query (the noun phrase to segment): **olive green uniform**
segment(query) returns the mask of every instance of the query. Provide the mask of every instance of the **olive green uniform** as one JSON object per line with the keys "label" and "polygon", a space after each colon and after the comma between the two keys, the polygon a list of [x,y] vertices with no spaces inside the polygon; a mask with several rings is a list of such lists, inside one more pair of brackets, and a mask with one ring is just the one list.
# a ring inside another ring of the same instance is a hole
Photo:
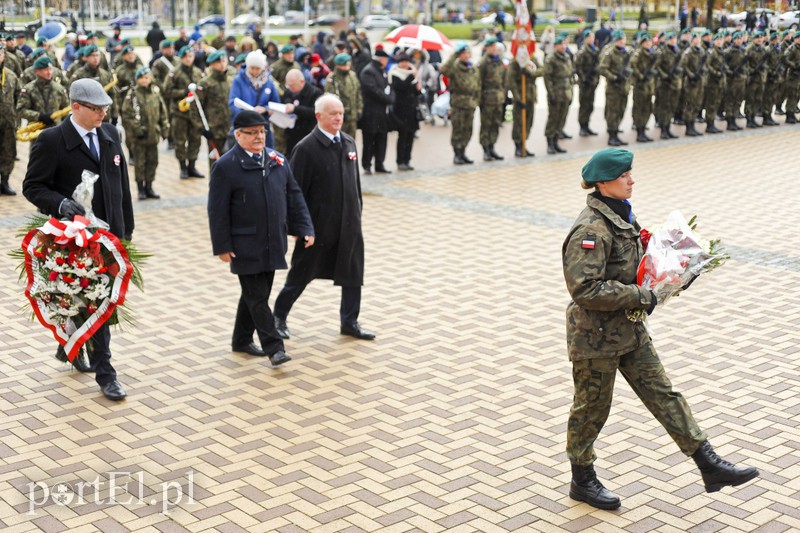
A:
{"label": "olive green uniform", "polygon": [[679,64],[683,71],[683,86],[684,106],[681,115],[688,128],[693,124],[702,106],[705,72],[706,53],[701,46],[689,46],[682,54]]}
{"label": "olive green uniform", "polygon": [[[531,57],[529,62],[525,68],[521,67],[516,59],[511,61],[507,78],[508,87],[512,94],[514,102],[512,117],[513,117],[512,136],[515,145],[521,146],[523,125],[522,116],[522,110],[525,109],[525,139],[528,141],[533,121],[534,111],[537,98],[536,78],[544,76],[544,69],[536,57]],[[523,74],[525,78],[525,104],[522,98]]]}
{"label": "olive green uniform", "polygon": [[574,64],[575,69],[579,82],[579,105],[578,118],[579,124],[582,129],[588,129],[591,116],[594,108],[595,92],[600,79],[599,70],[599,57],[600,51],[596,46],[586,44],[576,53]]}
{"label": "olive green uniform", "polygon": [[658,49],[655,68],[657,76],[654,111],[656,121],[660,127],[667,129],[670,125],[677,105],[682,83],[682,78],[679,64],[680,56],[676,46],[663,45]]}
{"label": "olive green uniform", "polygon": [[179,111],[178,103],[188,95],[188,86],[192,83],[198,84],[202,77],[201,71],[193,66],[186,67],[182,64],[169,74],[164,91],[165,101],[168,101],[168,107],[171,119],[171,134],[173,139],[176,158],[180,161],[196,161],[201,143],[201,122],[196,104],[190,104],[188,112]]}
{"label": "olive green uniform", "polygon": [[4,64],[5,68],[11,71],[18,77],[21,75],[25,67],[25,57],[23,53],[17,49],[4,48],[6,58]]}
{"label": "olive green uniform", "polygon": [[727,66],[731,73],[727,80],[725,112],[727,120],[735,120],[740,112],[741,104],[744,96],[748,73],[747,68],[747,62],[744,51],[741,46],[732,45],[728,50],[726,54]]}
{"label": "olive green uniform", "polygon": [[[25,85],[21,90],[19,98],[16,106],[18,118],[23,118],[30,122],[35,122],[39,121],[40,114],[45,114],[50,115],[55,112],[65,108],[69,105],[66,90],[61,85],[54,82],[37,77],[37,79]],[[55,119],[55,124],[59,124],[63,119]]]}
{"label": "olive green uniform", "polygon": [[573,88],[574,70],[571,57],[565,52],[554,51],[546,57],[544,65],[544,81],[547,92],[548,108],[548,116],[545,128],[545,134],[548,139],[557,138],[564,128],[569,108],[573,95]]}
{"label": "olive green uniform", "polygon": [[699,428],[688,405],[680,393],[674,391],[643,323],[628,321],[625,310],[650,309],[653,295],[637,284],[637,268],[644,252],[639,235],[640,227],[634,217],[629,224],[593,193],[587,196],[587,206],[578,217],[563,245],[563,268],[567,287],[572,299],[567,308],[567,342],[569,358],[573,366],[574,396],[567,427],[567,453],[572,464],[591,465],[595,460],[594,443],[609,415],[617,369],[634,391],[686,455],[692,455],[707,438],[706,434]]}
{"label": "olive green uniform", "polygon": [[[37,78],[35,71],[32,65],[24,70],[22,74],[19,78],[19,83],[23,86]],[[68,87],[68,79],[62,70],[53,68],[52,81],[58,83],[64,87]]]}
{"label": "olive green uniform", "polygon": [[630,75],[632,71],[629,66],[631,54],[627,48],[621,48],[615,45],[610,45],[603,51],[600,66],[600,74],[606,78],[606,102],[605,115],[608,133],[615,135],[618,131],[621,122],[628,102],[628,95],[630,88]]}
{"label": "olive green uniform", "polygon": [[796,117],[793,111],[797,108],[800,97],[800,45],[795,40],[787,49],[785,53],[784,60],[786,67],[786,103],[787,123],[796,123]]}
{"label": "olive green uniform", "polygon": [[15,136],[17,127],[16,106],[21,94],[21,87],[18,77],[2,64],[0,68],[0,174],[5,184],[13,169],[16,156],[16,141]]}
{"label": "olive green uniform", "polygon": [[653,111],[653,99],[655,91],[655,80],[656,74],[655,65],[657,57],[653,50],[639,47],[633,54],[630,64],[632,69],[633,87],[633,102],[632,113],[633,123],[636,128],[645,128]]}
{"label": "olive green uniform", "polygon": [[[135,85],[135,74],[138,68],[136,62],[129,63],[121,60],[114,72],[118,80],[115,93],[115,99],[120,107],[127,97]],[[129,133],[127,127],[125,127],[125,142],[129,155],[129,164],[135,164],[135,155],[133,139]],[[123,115],[123,126],[125,126],[124,122],[125,118]],[[117,58],[121,58],[121,54],[118,54]]]}
{"label": "olive green uniform", "polygon": [[713,121],[721,108],[727,83],[726,74],[727,69],[724,52],[724,48],[713,46],[709,51],[706,63],[706,67],[708,71],[707,78],[704,88],[703,108],[705,109],[705,114],[706,122]]}
{"label": "olive green uniform", "polygon": [[441,72],[450,80],[450,99],[452,131],[451,136],[451,145],[457,150],[462,150],[466,148],[472,136],[475,109],[480,99],[480,79],[476,68],[470,63],[465,63],[457,59],[454,53],[441,68]]}
{"label": "olive green uniform", "polygon": [[479,136],[480,144],[486,149],[496,143],[499,133],[500,126],[504,119],[505,98],[507,93],[505,79],[505,67],[499,57],[484,55],[478,67],[481,87],[480,92],[480,131]]}
{"label": "olive green uniform", "polygon": [[169,135],[169,117],[168,112],[157,85],[152,84],[147,88],[136,85],[129,90],[123,100],[122,109],[123,124],[126,132],[126,139],[130,139],[136,157],[135,174],[136,182],[140,187],[152,184],[158,164],[158,142]]}
{"label": "olive green uniform", "polygon": [[342,126],[342,131],[355,138],[358,122],[363,113],[363,102],[360,82],[356,73],[351,70],[346,72],[338,68],[334,68],[333,72],[326,77],[325,92],[338,96],[342,102],[344,109],[344,118]]}
{"label": "olive green uniform", "polygon": [[[160,88],[163,94],[166,81],[171,71],[172,72],[180,66],[180,62],[173,56],[162,56],[154,62],[151,68],[151,74],[153,82]],[[170,69],[170,65],[173,67]]]}
{"label": "olive green uniform", "polygon": [[784,64],[782,47],[779,45],[771,45],[767,47],[768,58],[767,63],[767,79],[765,84],[764,93],[762,100],[762,114],[766,120],[767,115],[771,115],[775,106],[779,106],[783,99],[783,89],[785,82],[785,75],[786,69]]}
{"label": "olive green uniform", "polygon": [[[101,67],[94,68],[87,64],[75,71],[70,80],[70,84],[79,79],[84,79],[88,78],[96,80],[104,87],[110,84],[113,79],[113,75],[107,70]],[[116,88],[112,87],[106,91],[113,101],[103,121],[116,121],[119,116],[119,108],[115,98],[116,94]]]}
{"label": "olive green uniform", "polygon": [[[209,68],[208,74],[198,83],[197,94],[205,114],[215,147],[216,147],[220,156],[224,151],[224,147],[228,133],[231,129],[231,110],[228,104],[231,82],[226,71],[220,72]],[[209,145],[209,154],[213,151]],[[209,157],[210,162],[214,161]]]}
{"label": "olive green uniform", "polygon": [[754,121],[756,113],[760,112],[762,108],[762,103],[767,76],[767,62],[769,58],[766,48],[762,45],[753,43],[746,49],[745,58],[747,63],[748,75],[745,98],[745,114],[749,122]]}

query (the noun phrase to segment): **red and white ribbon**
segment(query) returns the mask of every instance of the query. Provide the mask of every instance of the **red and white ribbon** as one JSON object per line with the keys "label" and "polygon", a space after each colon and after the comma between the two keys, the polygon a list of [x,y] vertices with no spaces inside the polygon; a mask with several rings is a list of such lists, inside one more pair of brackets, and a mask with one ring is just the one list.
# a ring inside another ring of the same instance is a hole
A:
{"label": "red and white ribbon", "polygon": [[87,229],[91,221],[80,215],[76,215],[72,221],[62,221],[52,218],[42,226],[41,231],[46,234],[54,236],[54,241],[58,244],[65,245],[73,240],[78,247],[85,247],[91,242],[98,241],[99,235],[93,233]]}

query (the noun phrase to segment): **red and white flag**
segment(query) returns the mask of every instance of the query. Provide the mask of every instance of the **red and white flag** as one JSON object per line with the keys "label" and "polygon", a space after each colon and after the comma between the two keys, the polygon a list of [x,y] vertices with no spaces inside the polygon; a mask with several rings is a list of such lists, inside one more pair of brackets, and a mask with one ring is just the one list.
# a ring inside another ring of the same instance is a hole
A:
{"label": "red and white flag", "polygon": [[532,23],[527,6],[527,2],[523,0],[516,0],[515,30],[512,36],[511,51],[512,54],[522,67],[526,66],[530,57],[535,52],[535,36],[533,32]]}

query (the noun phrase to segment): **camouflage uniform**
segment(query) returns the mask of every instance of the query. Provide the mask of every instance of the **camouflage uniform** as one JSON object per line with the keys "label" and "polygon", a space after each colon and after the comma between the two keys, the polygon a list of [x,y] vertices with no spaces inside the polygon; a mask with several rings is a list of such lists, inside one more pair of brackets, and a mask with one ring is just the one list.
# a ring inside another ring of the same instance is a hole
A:
{"label": "camouflage uniform", "polygon": [[[111,83],[113,79],[113,75],[102,67],[94,68],[86,64],[73,74],[70,80],[70,84],[79,79],[91,78],[97,81],[104,87]],[[107,114],[103,120],[116,122],[119,116],[119,108],[115,98],[116,94],[116,88],[110,88],[107,92],[114,102],[111,105]]]}
{"label": "camouflage uniform", "polygon": [[631,61],[632,75],[634,81],[633,90],[633,102],[632,113],[633,123],[639,134],[638,141],[645,137],[644,131],[653,111],[653,100],[655,89],[655,78],[656,74],[655,65],[657,58],[655,52],[651,49],[640,47],[634,53]]}
{"label": "camouflage uniform", "polygon": [[135,85],[127,92],[122,105],[122,114],[127,140],[129,138],[136,156],[135,177],[140,191],[152,184],[158,164],[158,142],[169,135],[169,117],[166,106],[161,96],[161,91],[157,85],[152,84],[147,88]]}
{"label": "camouflage uniform", "polygon": [[785,53],[784,60],[786,67],[786,123],[793,124],[797,122],[797,118],[794,111],[797,107],[800,96],[800,44],[796,39],[787,49]]}
{"label": "camouflage uniform", "polygon": [[582,132],[588,133],[590,120],[594,107],[595,94],[596,88],[599,82],[599,57],[600,51],[595,45],[584,44],[575,57],[574,66],[579,82],[579,104],[578,119]]}
{"label": "camouflage uniform", "polygon": [[[138,68],[136,62],[128,63],[121,59],[121,63],[116,67],[114,73],[117,77],[118,81],[115,91],[115,99],[121,108],[123,103],[135,85],[135,74]],[[129,154],[128,163],[135,166],[134,151],[133,146],[134,144],[132,136],[128,134],[127,128],[125,128],[126,133],[125,138],[125,143]],[[122,54],[118,54],[118,58],[122,58]],[[125,118],[123,115],[123,126],[125,126],[124,122]]]}
{"label": "camouflage uniform", "polygon": [[729,129],[732,120],[735,127],[735,121],[739,114],[744,94],[747,81],[747,63],[744,51],[741,46],[732,45],[726,54],[727,65],[731,73],[727,80],[727,87],[725,101],[725,114],[729,124]]}
{"label": "camouflage uniform", "polygon": [[493,148],[499,133],[499,128],[504,118],[505,98],[506,100],[505,66],[498,55],[491,57],[485,54],[478,67],[480,82],[480,127],[479,140],[485,151]]}
{"label": "camouflage uniform", "polygon": [[721,108],[727,82],[726,79],[726,65],[724,52],[722,48],[713,46],[709,52],[706,67],[708,70],[708,75],[704,90],[703,108],[705,109],[705,117],[707,125],[707,132],[717,128],[713,126],[716,116]]}
{"label": "camouflage uniform", "polygon": [[[275,85],[279,93],[279,97],[282,97],[285,90],[285,78],[289,70],[294,69],[300,70],[299,64],[295,61],[289,62],[282,57],[270,66],[270,74],[275,81]],[[275,150],[281,153],[285,153],[286,144],[285,139],[285,133],[284,128],[276,127],[272,125],[274,145]]]}
{"label": "camouflage uniform", "polygon": [[65,78],[67,81],[67,86],[72,79],[73,75],[81,68],[86,65],[85,61],[82,57],[75,60],[70,66],[67,70],[65,74]]}
{"label": "camouflage uniform", "polygon": [[[19,83],[23,86],[38,78],[32,65],[24,70],[22,74],[19,78]],[[59,83],[62,87],[67,88],[68,86],[68,79],[62,70],[54,68],[53,69],[52,81]]]}
{"label": "camouflage uniform", "polygon": [[701,46],[689,46],[682,54],[679,66],[683,69],[684,105],[682,112],[682,116],[687,128],[686,133],[691,136],[700,133],[696,131],[694,126],[695,120],[702,106],[702,100],[703,96],[706,53]]}
{"label": "camouflage uniform", "polygon": [[745,55],[748,71],[748,78],[746,87],[745,106],[745,116],[747,117],[748,127],[759,126],[755,121],[755,117],[756,113],[761,111],[765,85],[767,77],[767,67],[768,55],[767,51],[763,45],[752,43],[747,49]]}
{"label": "camouflage uniform", "polygon": [[[54,82],[37,77],[37,79],[25,85],[22,89],[16,107],[18,116],[25,119],[29,122],[38,122],[41,114],[45,114],[50,115],[56,111],[63,109],[69,105],[66,90],[61,85]],[[59,118],[54,120],[55,124],[59,124],[63,119]]]}
{"label": "camouflage uniform", "polygon": [[453,54],[441,68],[441,72],[449,78],[450,83],[449,87],[451,98],[450,102],[452,127],[451,144],[457,151],[464,150],[470,141],[472,134],[475,108],[478,104],[480,97],[480,81],[478,71],[470,62],[466,63],[457,60],[457,55]]}
{"label": "camouflage uniform", "polygon": [[640,227],[633,216],[631,224],[624,220],[601,199],[597,192],[587,196],[587,206],[578,217],[563,245],[563,268],[567,287],[572,299],[567,308],[567,341],[569,358],[573,365],[574,397],[567,428],[567,453],[572,464],[592,465],[596,458],[593,445],[610,412],[616,371],[620,371],[640,399],[667,431],[685,455],[692,455],[707,438],[695,421],[688,405],[680,393],[674,391],[643,323],[628,321],[625,310],[650,309],[653,294],[637,284],[637,268],[644,252],[639,235]]}
{"label": "camouflage uniform", "polygon": [[201,70],[193,66],[187,67],[181,64],[168,76],[164,93],[165,101],[168,101],[168,106],[171,119],[171,133],[174,143],[175,155],[179,162],[191,161],[193,165],[197,158],[201,142],[200,127],[201,123],[196,105],[190,105],[189,111],[181,112],[178,107],[178,102],[187,97],[189,84],[199,82],[202,78]]}
{"label": "camouflage uniform", "polygon": [[786,69],[784,63],[782,48],[780,44],[775,44],[767,47],[768,58],[767,63],[767,71],[768,73],[763,96],[761,109],[764,125],[774,125],[771,115],[775,106],[779,107],[783,99],[782,89],[785,82],[785,73]]}
{"label": "camouflage uniform", "polygon": [[333,72],[327,76],[324,88],[325,93],[329,93],[337,95],[342,102],[344,109],[344,120],[342,126],[342,131],[355,138],[358,120],[360,119],[363,112],[363,103],[360,82],[356,73],[351,70],[346,72],[339,68],[334,68]]}
{"label": "camouflage uniform", "polygon": [[662,138],[664,138],[664,132],[668,132],[677,105],[682,83],[682,78],[679,63],[680,57],[677,46],[664,45],[658,50],[655,68],[658,81],[656,85],[654,111],[656,121],[662,130]]}
{"label": "camouflage uniform", "polygon": [[[180,62],[173,56],[168,57],[166,56],[162,56],[154,62],[151,68],[151,74],[154,85],[155,84],[160,88],[163,94],[167,78],[171,72],[180,67]],[[172,69],[169,68],[168,64],[172,66]]]}
{"label": "camouflage uniform", "polygon": [[626,47],[621,48],[615,45],[611,45],[603,52],[600,67],[600,74],[606,78],[606,100],[605,117],[607,124],[607,131],[611,135],[610,143],[624,143],[617,138],[619,126],[622,120],[627,105],[630,86],[630,75],[632,71],[629,66],[630,52]]}
{"label": "camouflage uniform", "polygon": [[16,141],[15,136],[17,127],[16,110],[16,105],[21,93],[21,86],[16,75],[2,64],[0,66],[0,175],[4,189],[9,186],[8,180],[14,166],[16,155]]}
{"label": "camouflage uniform", "polygon": [[[512,138],[518,151],[522,155],[526,155],[526,149],[522,144],[522,110],[525,109],[525,140],[530,139],[530,133],[533,121],[535,105],[537,100],[536,78],[543,76],[544,70],[536,57],[531,57],[527,66],[523,69],[515,59],[511,61],[507,78],[507,82],[514,101],[513,114]],[[523,107],[522,94],[522,79],[525,74],[525,103]]]}
{"label": "camouflage uniform", "polygon": [[6,58],[4,64],[5,68],[11,71],[18,77],[21,75],[25,67],[25,56],[20,50],[7,48],[4,48]]}
{"label": "camouflage uniform", "polygon": [[548,107],[548,116],[545,129],[545,134],[548,140],[557,139],[564,127],[573,94],[573,83],[574,71],[571,58],[566,52],[562,53],[555,51],[545,59],[543,76],[547,93]]}
{"label": "camouflage uniform", "polygon": [[[228,97],[232,83],[226,71],[218,72],[213,69],[209,69],[208,73],[198,84],[197,94],[205,114],[214,144],[221,156],[224,152],[224,146],[231,127],[231,110],[228,104]],[[209,153],[212,151],[209,143]]]}

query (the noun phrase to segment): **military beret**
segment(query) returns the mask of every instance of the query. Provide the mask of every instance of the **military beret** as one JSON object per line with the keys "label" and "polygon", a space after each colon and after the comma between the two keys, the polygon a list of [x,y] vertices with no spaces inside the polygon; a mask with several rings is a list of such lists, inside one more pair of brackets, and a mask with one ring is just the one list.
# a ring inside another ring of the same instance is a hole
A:
{"label": "military beret", "polygon": [[659,40],[661,40],[665,37],[666,33],[663,29],[662,31],[661,31],[657,34],[657,38],[658,36]]}
{"label": "military beret", "polygon": [[738,39],[743,37],[743,33],[741,31],[737,31],[732,34],[732,38],[734,39]]}
{"label": "military beret", "polygon": [[131,39],[126,37],[120,40],[120,44],[124,45],[128,45],[131,44]]}
{"label": "military beret", "polygon": [[47,42],[47,39],[44,37],[39,37],[36,41],[36,45],[37,47],[41,47],[43,44]]}
{"label": "military beret", "polygon": [[680,35],[690,34],[691,33],[691,29],[689,28],[685,28],[680,31]]}
{"label": "military beret", "polygon": [[180,58],[184,57],[187,53],[190,53],[194,51],[192,49],[190,45],[185,45],[177,52],[177,56]]}
{"label": "military beret", "polygon": [[624,32],[620,29],[617,29],[613,31],[612,36],[612,40],[615,41],[619,40],[625,37],[626,36]]}
{"label": "military beret", "polygon": [[781,38],[785,38],[789,33],[789,31],[788,29],[781,32]]}
{"label": "military beret", "polygon": [[234,119],[233,125],[234,129],[239,129],[244,127],[257,126],[263,126],[267,124],[267,120],[260,114],[255,111],[243,110],[238,113]]}
{"label": "military beret", "polygon": [[46,53],[46,50],[43,48],[35,48],[31,53],[29,57],[32,59],[35,59],[41,55]]}
{"label": "military beret", "polygon": [[143,66],[136,70],[135,77],[137,80],[141,77],[151,72],[151,70],[148,66]]}
{"label": "military beret", "polygon": [[206,62],[209,65],[226,57],[226,55],[224,51],[220,50],[217,50],[208,55]]}
{"label": "military beret", "polygon": [[719,31],[713,36],[713,40],[720,39],[724,39],[726,35],[726,33]]}
{"label": "military beret", "polygon": [[89,78],[84,78],[74,81],[70,86],[69,95],[70,101],[84,102],[92,105],[105,106],[111,105],[113,101],[103,89],[103,86],[96,80]]}
{"label": "military beret", "polygon": [[97,34],[94,32],[88,32],[86,35],[87,40],[92,38],[97,37]]}
{"label": "military beret", "polygon": [[286,44],[280,48],[280,53],[283,54],[295,51],[295,46],[291,44]]}
{"label": "military beret", "polygon": [[484,45],[485,46],[489,46],[497,43],[498,42],[496,37],[489,37],[485,40]]}
{"label": "military beret", "polygon": [[334,64],[337,65],[344,65],[351,61],[352,59],[351,55],[346,53],[339,53],[341,54],[337,54],[334,58]]}
{"label": "military beret", "polygon": [[770,40],[778,39],[781,37],[780,33],[782,32],[775,31],[773,32],[772,32],[770,36]]}
{"label": "military beret", "polygon": [[639,38],[640,42],[648,41],[652,41],[653,39],[651,35],[648,32],[644,31],[640,33]]}
{"label": "military beret", "polygon": [[589,184],[612,181],[616,179],[624,173],[632,168],[633,153],[627,150],[616,148],[607,148],[600,151],[593,155],[583,168],[581,174],[583,181]]}
{"label": "military beret", "polygon": [[85,47],[79,47],[76,51],[75,53],[76,59],[80,59],[80,58],[84,57],[85,53]]}
{"label": "military beret", "polygon": [[676,38],[676,33],[674,32],[667,32],[665,36],[666,39],[668,40],[674,38]]}
{"label": "military beret", "polygon": [[582,36],[584,39],[590,35],[592,35],[594,32],[589,28],[585,29],[584,29],[582,33]]}
{"label": "military beret", "polygon": [[92,54],[93,53],[99,52],[97,45],[93,44],[91,45],[87,45],[84,49],[84,56],[88,56]]}
{"label": "military beret", "polygon": [[554,44],[561,44],[565,42],[566,38],[565,34],[561,33],[562,34],[557,35],[554,40]]}
{"label": "military beret", "polygon": [[752,35],[753,39],[754,38],[764,37],[765,35],[764,31],[760,30],[756,30]]}
{"label": "military beret", "polygon": [[701,37],[709,36],[713,34],[712,33],[709,29],[705,29],[705,30],[701,32]]}
{"label": "military beret", "polygon": [[168,39],[165,39],[160,42],[160,48],[168,48],[172,46],[173,46],[173,41]]}
{"label": "military beret", "polygon": [[245,62],[248,53],[245,52],[240,54],[236,57],[234,61],[234,65],[239,65]]}
{"label": "military beret", "polygon": [[465,51],[470,50],[469,44],[466,41],[462,40],[457,43],[455,47],[455,55],[459,55]]}
{"label": "military beret", "polygon": [[33,64],[33,69],[44,69],[49,67],[53,63],[49,56],[45,55],[36,59]]}
{"label": "military beret", "polygon": [[128,45],[126,46],[125,46],[121,49],[120,54],[123,55],[129,52],[133,52],[134,50],[134,48],[132,46]]}

